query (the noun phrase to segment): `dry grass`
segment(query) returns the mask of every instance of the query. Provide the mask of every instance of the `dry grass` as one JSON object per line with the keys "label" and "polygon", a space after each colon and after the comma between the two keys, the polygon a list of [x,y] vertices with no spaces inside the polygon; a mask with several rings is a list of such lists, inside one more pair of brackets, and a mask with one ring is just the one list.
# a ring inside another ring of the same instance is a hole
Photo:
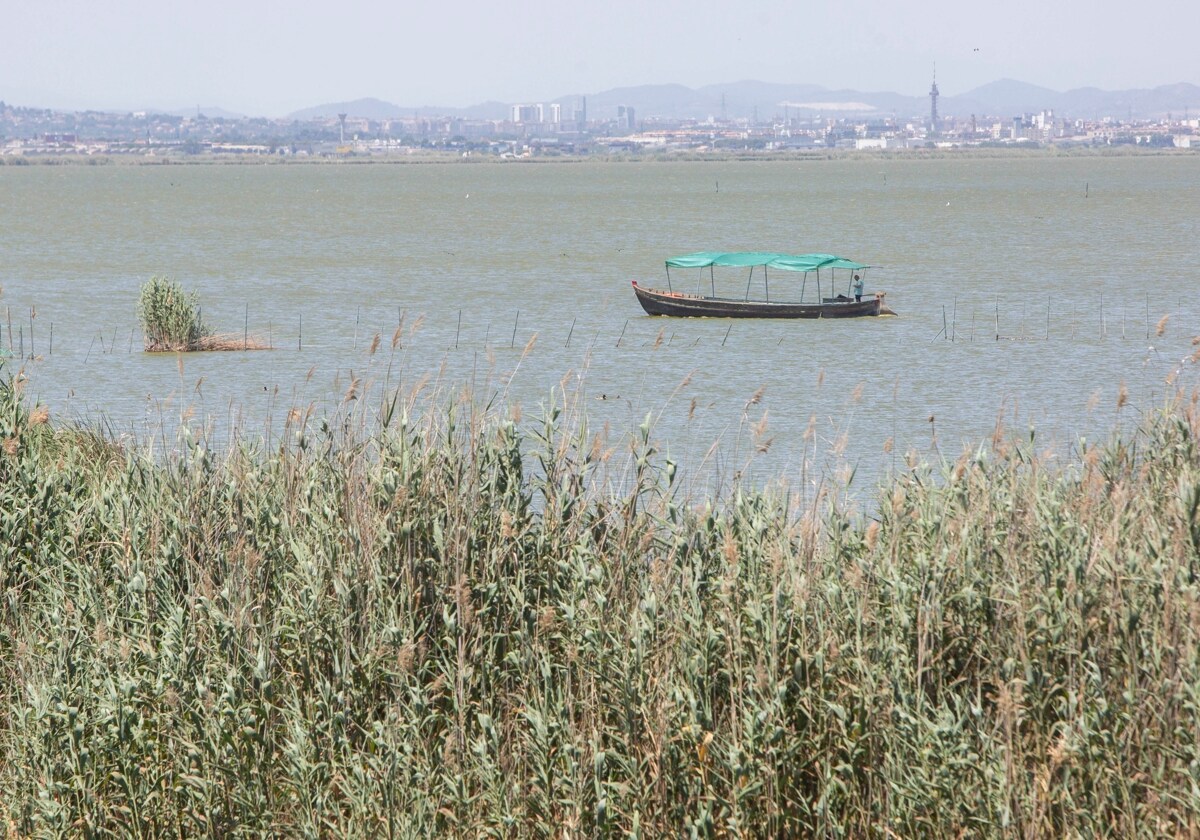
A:
{"label": "dry grass", "polygon": [[271,349],[267,343],[257,336],[247,336],[235,334],[209,334],[196,339],[185,349],[169,347],[146,347],[147,352],[210,352],[233,351],[257,351]]}

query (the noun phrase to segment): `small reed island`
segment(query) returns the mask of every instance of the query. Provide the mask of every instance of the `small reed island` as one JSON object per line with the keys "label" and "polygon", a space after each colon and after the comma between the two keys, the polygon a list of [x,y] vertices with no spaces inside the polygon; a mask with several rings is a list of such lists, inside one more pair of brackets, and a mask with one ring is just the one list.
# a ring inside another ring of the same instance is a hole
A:
{"label": "small reed island", "polygon": [[143,331],[144,348],[148,352],[182,352],[256,350],[269,349],[267,345],[257,338],[248,335],[218,334],[202,319],[198,296],[195,292],[185,292],[180,283],[166,276],[154,276],[142,286],[137,305],[137,312]]}

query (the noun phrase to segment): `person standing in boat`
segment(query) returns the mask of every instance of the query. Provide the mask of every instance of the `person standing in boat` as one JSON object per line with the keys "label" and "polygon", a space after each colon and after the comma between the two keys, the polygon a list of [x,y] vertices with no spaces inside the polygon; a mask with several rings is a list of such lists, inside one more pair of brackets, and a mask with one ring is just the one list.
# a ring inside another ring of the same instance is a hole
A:
{"label": "person standing in boat", "polygon": [[854,274],[853,291],[856,302],[861,302],[864,286],[863,280],[859,274]]}

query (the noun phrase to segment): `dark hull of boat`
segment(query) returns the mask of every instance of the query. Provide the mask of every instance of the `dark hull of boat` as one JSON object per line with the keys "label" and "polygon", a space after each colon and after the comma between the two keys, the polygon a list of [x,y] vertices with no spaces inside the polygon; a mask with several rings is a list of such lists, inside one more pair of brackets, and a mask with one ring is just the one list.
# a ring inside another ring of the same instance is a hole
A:
{"label": "dark hull of boat", "polygon": [[818,303],[795,303],[711,298],[642,288],[633,280],[633,287],[639,302],[648,315],[684,317],[749,318],[803,319],[867,317],[880,315],[884,310],[882,297],[874,297],[858,302],[853,300]]}

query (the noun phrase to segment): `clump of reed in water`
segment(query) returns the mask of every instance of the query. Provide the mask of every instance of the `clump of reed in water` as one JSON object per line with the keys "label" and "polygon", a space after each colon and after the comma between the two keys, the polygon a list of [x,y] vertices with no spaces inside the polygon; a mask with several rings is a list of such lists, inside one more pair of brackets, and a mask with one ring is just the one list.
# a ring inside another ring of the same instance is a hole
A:
{"label": "clump of reed in water", "polygon": [[320,424],[297,410],[284,448],[240,446],[220,456],[185,438],[177,456],[156,460],[74,429],[57,428],[0,381],[0,825],[16,836],[675,837],[1183,837],[1200,832],[1200,413],[1186,401],[1150,419],[1136,435],[1085,451],[1067,468],[1036,454],[1032,441],[1005,438],[934,473],[919,467],[882,487],[875,517],[847,514],[836,491],[796,510],[796,491],[737,488],[720,500],[685,497],[643,425],[626,458],[592,434],[576,408],[521,425],[506,405],[487,415],[473,405],[392,401],[372,433],[335,418]]}
{"label": "clump of reed in water", "polygon": [[198,349],[204,340],[212,335],[212,330],[201,320],[197,293],[186,293],[180,284],[170,278],[162,276],[154,276],[142,286],[137,305],[137,311],[142,327],[145,349],[152,352],[171,351],[188,351]]}
{"label": "clump of reed in water", "polygon": [[137,313],[142,326],[145,349],[150,352],[174,352],[265,349],[261,341],[246,334],[239,336],[231,334],[219,335],[202,319],[197,294],[185,292],[180,284],[168,277],[154,276],[142,286],[137,305]]}

